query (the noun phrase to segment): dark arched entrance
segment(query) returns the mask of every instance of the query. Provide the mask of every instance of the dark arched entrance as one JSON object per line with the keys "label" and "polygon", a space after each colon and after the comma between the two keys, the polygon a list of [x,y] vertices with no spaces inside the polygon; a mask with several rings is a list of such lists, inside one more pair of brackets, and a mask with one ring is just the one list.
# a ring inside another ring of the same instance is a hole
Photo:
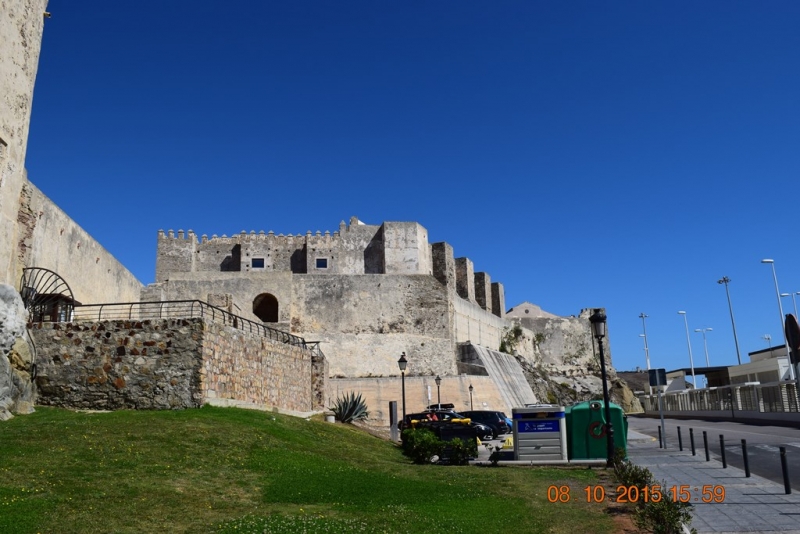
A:
{"label": "dark arched entrance", "polygon": [[253,313],[264,322],[278,322],[279,314],[279,308],[277,298],[271,294],[267,293],[263,293],[256,297],[253,302]]}

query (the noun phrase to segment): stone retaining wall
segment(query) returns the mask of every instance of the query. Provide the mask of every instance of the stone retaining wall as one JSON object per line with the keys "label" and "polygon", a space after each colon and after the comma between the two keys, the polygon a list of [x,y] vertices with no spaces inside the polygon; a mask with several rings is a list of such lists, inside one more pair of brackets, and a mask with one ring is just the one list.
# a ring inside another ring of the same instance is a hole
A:
{"label": "stone retaining wall", "polygon": [[203,398],[214,399],[233,399],[247,403],[262,404],[297,411],[310,411],[314,409],[314,397],[312,379],[312,359],[309,351],[301,347],[280,343],[236,329],[208,322],[202,349],[201,390]]}
{"label": "stone retaining wall", "polygon": [[48,323],[32,325],[31,333],[36,345],[38,404],[88,409],[175,409],[197,407],[211,399],[225,399],[295,411],[312,411],[323,407],[325,361],[304,348],[279,343],[199,318],[136,321],[109,321],[74,323]]}

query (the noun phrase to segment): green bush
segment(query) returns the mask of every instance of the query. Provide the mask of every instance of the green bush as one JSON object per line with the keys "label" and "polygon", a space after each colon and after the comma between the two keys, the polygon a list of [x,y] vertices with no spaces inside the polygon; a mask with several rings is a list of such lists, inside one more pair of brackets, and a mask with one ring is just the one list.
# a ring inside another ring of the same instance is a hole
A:
{"label": "green bush", "polygon": [[451,441],[445,443],[445,454],[448,458],[448,463],[451,465],[467,465],[470,459],[477,457],[477,444],[475,440],[465,440],[461,438],[456,438]]}
{"label": "green bush", "polygon": [[[634,519],[638,527],[657,534],[676,534],[682,532],[682,524],[689,525],[691,521],[690,504],[671,500],[670,495],[666,490],[667,484],[662,481],[661,486],[662,498],[658,502],[639,500],[635,503]],[[646,468],[635,465],[625,458],[625,450],[618,449],[614,458],[613,468],[617,479],[620,484],[627,486],[636,486],[640,491],[647,487],[657,485],[652,473]]]}
{"label": "green bush", "polygon": [[334,413],[337,419],[344,423],[350,423],[354,421],[366,419],[369,414],[367,406],[360,393],[356,396],[354,392],[349,393],[351,394],[346,394],[342,397],[336,399],[334,406],[330,408]]}
{"label": "green bush", "polygon": [[404,430],[402,434],[403,450],[404,454],[410,458],[415,464],[423,464],[430,463],[434,456],[440,457],[445,445],[432,431],[421,428]]}

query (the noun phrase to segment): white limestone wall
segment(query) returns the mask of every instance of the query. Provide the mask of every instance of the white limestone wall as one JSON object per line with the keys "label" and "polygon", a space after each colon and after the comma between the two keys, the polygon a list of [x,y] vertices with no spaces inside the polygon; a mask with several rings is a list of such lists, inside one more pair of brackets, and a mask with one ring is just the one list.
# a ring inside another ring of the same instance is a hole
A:
{"label": "white limestone wall", "polygon": [[473,344],[495,349],[499,348],[503,331],[510,323],[483,309],[479,305],[457,297],[453,299],[454,311],[454,326],[455,342],[459,343],[469,341]]}
{"label": "white limestone wall", "polygon": [[18,238],[17,220],[19,200],[22,187],[26,180],[24,169],[34,84],[37,71],[43,28],[43,14],[47,5],[47,0],[0,0],[0,282],[15,286],[21,274],[22,267],[17,246]]}
{"label": "white limestone wall", "polygon": [[30,194],[23,208],[30,218],[21,224],[23,241],[27,249],[24,265],[51,269],[63,277],[70,286],[76,300],[84,304],[112,302],[138,302],[142,285],[140,281],[62,210],[32,184],[28,182],[23,189]]}
{"label": "white limestone wall", "polygon": [[427,230],[416,222],[385,222],[383,226],[385,269],[385,274],[432,274],[432,265],[430,248],[427,236]]}

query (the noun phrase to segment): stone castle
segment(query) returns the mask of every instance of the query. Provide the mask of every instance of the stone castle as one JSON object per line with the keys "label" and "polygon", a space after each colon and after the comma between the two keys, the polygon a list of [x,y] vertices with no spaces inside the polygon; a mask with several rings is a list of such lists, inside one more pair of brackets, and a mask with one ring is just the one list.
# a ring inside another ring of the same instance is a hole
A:
{"label": "stone castle", "polygon": [[[431,402],[434,376],[442,376],[441,397],[464,408],[474,402],[480,407],[507,410],[524,402],[576,400],[599,392],[594,341],[589,334],[588,309],[570,318],[551,316],[527,302],[506,312],[503,287],[443,242],[429,244],[426,229],[415,221],[365,224],[354,217],[331,231],[300,234],[246,233],[222,237],[159,231],[155,283],[145,286],[30,182],[23,168],[34,85],[47,0],[3,0],[4,19],[0,21],[0,214],[0,320],[0,419],[30,410],[34,401],[69,406],[116,408],[176,408],[211,402],[256,405],[307,413],[326,407],[340,392],[362,391],[377,419],[385,421],[387,401],[400,399],[399,355],[407,354],[406,388],[409,412]],[[39,324],[26,334],[27,316],[20,299],[22,274],[33,267],[53,271],[70,284],[75,304],[204,301],[205,309],[224,311],[222,324],[217,315],[152,320],[131,310],[126,321],[100,317],[84,322]],[[265,336],[253,324],[291,334],[292,344]]]}

